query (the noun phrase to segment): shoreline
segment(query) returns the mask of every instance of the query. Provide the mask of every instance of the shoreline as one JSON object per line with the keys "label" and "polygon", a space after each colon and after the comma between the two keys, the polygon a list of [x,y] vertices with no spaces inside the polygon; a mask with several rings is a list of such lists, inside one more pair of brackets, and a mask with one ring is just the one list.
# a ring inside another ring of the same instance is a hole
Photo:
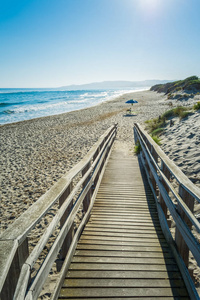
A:
{"label": "shoreline", "polygon": [[150,91],[150,88],[146,89],[143,89],[130,91],[117,96],[111,96],[111,99],[108,99],[103,101],[87,107],[83,108],[81,108],[65,112],[57,114],[50,115],[46,116],[37,117],[25,120],[24,120],[13,122],[8,123],[0,124],[0,127],[11,124],[14,124],[34,120],[45,118],[51,117],[55,117],[61,115],[69,113],[71,113],[87,109],[103,104],[113,100],[127,94],[131,94],[139,92],[148,91]]}

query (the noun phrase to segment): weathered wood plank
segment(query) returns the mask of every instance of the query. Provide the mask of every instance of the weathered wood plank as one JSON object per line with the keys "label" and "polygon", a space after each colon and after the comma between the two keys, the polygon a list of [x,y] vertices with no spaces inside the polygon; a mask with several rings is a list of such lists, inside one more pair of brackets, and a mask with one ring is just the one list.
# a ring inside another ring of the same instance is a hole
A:
{"label": "weathered wood plank", "polygon": [[114,236],[123,237],[144,237],[151,239],[149,238],[154,238],[159,237],[163,238],[163,234],[159,234],[143,233],[133,233],[117,232],[105,232],[98,230],[100,231],[89,231],[85,230],[83,234],[84,235],[88,235],[93,236],[91,235],[97,236],[95,235],[102,236],[109,236],[116,237]]}
{"label": "weathered wood plank", "polygon": [[[107,216],[101,217],[100,216],[98,217],[92,218],[91,216],[91,221],[95,220],[96,221],[101,221],[105,220],[105,221],[109,220],[113,221],[122,222],[124,223],[131,222],[135,224],[140,224],[138,223],[145,224],[152,224],[152,220],[139,219],[133,218],[135,219],[131,218],[124,218],[120,217],[122,218],[112,217],[105,217]],[[156,220],[154,223],[158,225],[159,225],[159,220]]]}
{"label": "weathered wood plank", "polygon": [[[89,298],[91,300],[127,300],[125,299],[132,300],[141,300],[141,297],[133,297],[135,298],[131,297],[125,298],[118,297],[112,298],[114,297],[105,298],[107,297],[99,297],[101,298],[97,297],[94,298],[92,297]],[[175,296],[170,297],[166,296],[166,297],[161,296],[163,297],[156,297],[156,300],[191,300],[191,298],[187,297],[173,297]],[[69,299],[77,300],[88,300],[88,298],[83,297],[79,298],[75,297]],[[155,300],[155,297],[148,297],[150,296],[146,297],[146,299],[151,300]],[[68,299],[70,298],[62,298],[64,297],[60,298],[60,296],[58,299]]]}
{"label": "weathered wood plank", "polygon": [[170,288],[147,288],[141,287],[143,288],[123,288],[125,289],[117,288],[78,288],[80,289],[75,288],[61,289],[60,297],[82,297],[82,295],[89,298],[92,297],[98,296],[101,294],[102,297],[153,297],[162,297],[171,296],[169,297],[176,296],[187,296],[187,293],[185,289],[181,288],[174,288],[173,290]]}
{"label": "weathered wood plank", "polygon": [[131,258],[135,258],[147,257],[152,258],[150,257],[164,258],[162,257],[168,258],[172,258],[172,254],[169,252],[164,252],[166,253],[160,252],[155,252],[151,251],[147,252],[131,252],[125,251],[103,250],[76,250],[75,254],[73,255],[84,257],[84,256],[91,257],[114,257]]}
{"label": "weathered wood plank", "polygon": [[86,227],[87,229],[91,228],[110,228],[115,229],[136,230],[146,231],[147,233],[150,232],[162,232],[159,226],[158,229],[155,229],[155,227],[146,226],[128,225],[121,225],[121,226],[117,224],[104,224],[92,223],[88,223]]}
{"label": "weathered wood plank", "polygon": [[110,225],[116,225],[121,227],[122,226],[133,226],[131,227],[140,226],[141,228],[150,227],[148,228],[153,228],[157,229],[160,228],[160,224],[156,224],[150,223],[151,224],[142,223],[138,223],[140,224],[133,222],[135,221],[129,221],[125,222],[121,221],[105,220],[100,220],[90,219],[88,223],[88,224],[93,225],[91,224]]}
{"label": "weathered wood plank", "polygon": [[71,263],[69,271],[70,270],[84,270],[82,271],[89,270],[98,270],[109,271],[113,270],[120,271],[144,271],[148,272],[155,271],[178,272],[178,268],[176,265],[154,264],[147,263],[145,264],[122,264],[96,263]]}
{"label": "weathered wood plank", "polygon": [[67,274],[66,273],[66,278],[117,278],[124,279],[122,278],[136,279],[138,278],[143,279],[141,278],[148,279],[182,279],[181,275],[178,271],[173,272],[159,271],[153,271],[149,272],[145,271],[132,271],[122,270],[124,271],[116,270],[108,270],[110,271],[104,270],[83,270],[69,270]]}
{"label": "weathered wood plank", "polygon": [[143,235],[143,234],[148,235],[150,236],[148,237],[157,236],[155,237],[162,235],[163,237],[163,233],[160,231],[150,231],[135,229],[127,229],[121,228],[123,229],[115,228],[98,228],[92,227],[94,228],[87,227],[84,233],[87,234],[91,232],[102,232],[100,233],[106,232],[110,232],[116,233],[114,232],[121,233],[131,233],[135,234],[135,233]]}
{"label": "weathered wood plank", "polygon": [[169,251],[169,248],[164,248],[153,246],[121,246],[103,245],[90,245],[78,244],[77,247],[77,249],[82,250],[105,250],[112,251],[110,250],[117,251],[128,251],[135,252],[133,251],[139,252],[137,251],[144,252],[158,252]]}
{"label": "weathered wood plank", "polygon": [[119,212],[121,211],[115,212],[97,211],[93,211],[92,215],[91,213],[92,218],[97,217],[107,217],[108,215],[109,219],[111,217],[122,217],[122,216],[127,218],[128,219],[132,219],[134,217],[138,218],[136,219],[151,220],[159,220],[157,214],[141,214],[133,212],[128,212],[130,213],[124,212]]}
{"label": "weathered wood plank", "polygon": [[159,288],[166,287],[183,287],[184,289],[184,284],[182,280],[178,279],[171,279],[173,280],[165,279],[139,279],[135,280],[129,279],[123,280],[125,279],[109,279],[111,278],[103,279],[84,279],[78,278],[80,279],[76,279],[72,278],[74,279],[65,279],[63,286],[64,287],[122,287],[120,288],[127,287],[139,287],[137,288],[144,287],[161,287]]}
{"label": "weathered wood plank", "polygon": [[133,241],[125,242],[118,240],[106,240],[106,241],[102,239],[103,240],[93,239],[81,239],[81,241],[79,241],[79,244],[86,244],[107,245],[118,246],[116,245],[125,246],[131,246],[135,245],[140,246],[144,245],[143,246],[147,245],[152,246],[159,246],[161,245],[166,247],[169,245],[166,243],[160,243],[159,240],[154,240],[150,242],[148,241],[150,240],[142,241],[142,239],[139,241]]}
{"label": "weathered wood plank", "polygon": [[176,263],[174,259],[168,258],[148,258],[150,257],[144,258],[128,258],[104,257],[86,257],[74,256],[72,263],[90,263],[101,264],[99,263],[106,264],[113,264],[117,267],[116,268],[120,267],[117,265],[122,264],[139,264],[144,265],[148,264],[159,265],[167,265],[171,264],[172,265],[176,265]]}

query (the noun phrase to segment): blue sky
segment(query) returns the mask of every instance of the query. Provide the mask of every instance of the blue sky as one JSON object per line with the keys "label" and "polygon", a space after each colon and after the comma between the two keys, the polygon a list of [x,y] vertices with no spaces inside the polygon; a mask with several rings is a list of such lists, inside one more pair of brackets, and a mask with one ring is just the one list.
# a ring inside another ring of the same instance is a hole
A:
{"label": "blue sky", "polygon": [[132,81],[151,79],[181,79],[193,75],[200,76],[200,0],[195,0],[0,0],[0,88],[17,87],[57,87],[65,85],[86,83],[110,80],[134,80]]}

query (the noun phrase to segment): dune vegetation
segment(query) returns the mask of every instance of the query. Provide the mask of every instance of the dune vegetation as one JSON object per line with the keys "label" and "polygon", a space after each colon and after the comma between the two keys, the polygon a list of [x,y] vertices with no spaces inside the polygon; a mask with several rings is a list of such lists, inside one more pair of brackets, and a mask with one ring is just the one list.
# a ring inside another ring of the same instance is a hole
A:
{"label": "dune vegetation", "polygon": [[169,82],[165,84],[159,84],[152,86],[150,90],[153,91],[159,92],[160,93],[164,93],[169,96],[168,99],[174,93],[180,92],[185,93],[183,96],[186,97],[192,94],[195,94],[200,93],[200,79],[196,76],[192,76],[182,80],[175,81],[173,82]]}

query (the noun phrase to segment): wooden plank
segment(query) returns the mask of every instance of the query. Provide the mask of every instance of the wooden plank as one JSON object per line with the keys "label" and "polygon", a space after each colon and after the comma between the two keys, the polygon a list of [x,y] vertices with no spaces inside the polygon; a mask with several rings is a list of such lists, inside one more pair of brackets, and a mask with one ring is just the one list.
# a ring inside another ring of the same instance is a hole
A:
{"label": "wooden plank", "polygon": [[120,202],[111,201],[107,200],[109,201],[101,201],[95,202],[95,206],[93,207],[100,209],[102,208],[107,209],[111,208],[120,209],[120,208],[129,210],[130,209],[132,211],[142,211],[147,212],[149,211],[156,212],[156,207],[154,202],[154,204],[150,204],[142,202],[138,203],[134,203],[133,201],[118,201]]}
{"label": "wooden plank", "polygon": [[113,270],[120,271],[144,271],[148,272],[155,271],[178,272],[179,268],[175,265],[155,264],[146,263],[148,264],[116,264],[102,263],[71,263],[69,270],[98,270],[109,271]]}
{"label": "wooden plank", "polygon": [[129,279],[127,278],[126,280],[122,279],[114,279],[110,278],[104,279],[80,279],[82,278],[76,279],[72,279],[68,278],[70,279],[65,279],[63,286],[64,287],[117,287],[121,288],[128,287],[136,287],[140,288],[141,287],[160,287],[158,288],[167,287],[183,287],[184,289],[184,284],[182,280],[178,279],[171,279],[173,280],[165,279],[139,279],[135,280]]}
{"label": "wooden plank", "polygon": [[93,236],[91,235],[105,236],[109,236],[116,237],[114,236],[123,237],[144,237],[151,239],[149,238],[154,238],[159,237],[163,238],[163,234],[158,234],[142,233],[133,233],[117,232],[110,232],[94,231],[89,231],[85,230],[83,233],[83,235],[88,235]]}
{"label": "wooden plank", "polygon": [[99,240],[107,242],[107,241],[126,242],[143,242],[141,241],[147,242],[149,241],[150,243],[155,242],[157,243],[158,241],[160,244],[164,244],[162,243],[167,241],[164,238],[164,236],[161,238],[156,237],[149,239],[149,237],[143,238],[145,237],[138,236],[140,237],[127,237],[117,236],[119,237],[114,236],[110,236],[88,235],[90,234],[86,235],[84,233],[81,237],[80,242],[86,240],[92,240],[94,241]]}
{"label": "wooden plank", "polygon": [[107,251],[105,250],[112,251],[128,251],[135,252],[133,251],[148,252],[162,252],[167,251],[169,250],[168,246],[167,248],[162,247],[164,248],[153,246],[120,246],[102,245],[90,245],[78,244],[77,247],[78,250],[102,250]]}
{"label": "wooden plank", "polygon": [[172,256],[173,255],[169,252],[168,251],[164,253],[162,252],[155,252],[151,251],[145,252],[133,252],[123,251],[105,250],[76,250],[75,254],[73,255],[77,256],[81,256],[98,257],[98,256],[103,257],[127,257],[131,258],[138,257],[155,257],[159,258],[162,257],[171,258]]}
{"label": "wooden plank", "polygon": [[147,226],[127,225],[121,225],[121,226],[117,224],[104,224],[92,223],[88,223],[86,226],[87,229],[91,228],[108,228],[119,229],[123,229],[130,230],[128,229],[135,230],[139,230],[149,232],[162,232],[160,228],[158,226],[158,229],[154,229],[156,228],[152,226]]}
{"label": "wooden plank", "polygon": [[[131,221],[132,223],[137,224],[141,223],[144,224],[152,224],[152,221],[151,220],[139,219],[133,218],[135,219],[131,218],[121,218],[113,217],[109,217],[103,216],[105,217],[98,217],[92,218],[91,216],[91,220],[94,220],[95,218],[95,221],[108,220],[116,221],[126,223]],[[157,220],[153,223],[159,224],[159,220]]]}
{"label": "wooden plank", "polygon": [[88,223],[90,225],[97,225],[95,224],[102,225],[116,225],[121,227],[122,226],[130,226],[134,228],[138,226],[141,228],[145,229],[147,227],[151,228],[160,229],[160,224],[154,224],[152,223],[148,224],[136,223],[133,221],[124,222],[120,221],[104,220],[100,220],[90,219]]}
{"label": "wooden plank", "polygon": [[150,211],[149,208],[149,207],[144,208],[139,208],[138,205],[133,207],[128,207],[126,204],[118,206],[118,207],[113,204],[114,205],[109,205],[105,206],[105,204],[108,202],[105,202],[104,205],[98,206],[99,205],[94,205],[93,212],[100,211],[109,211],[111,207],[113,209],[112,212],[119,212],[120,210],[125,213],[129,212],[133,213],[133,212],[137,213],[152,214],[150,213],[155,214],[157,213],[156,208],[155,208]]}
{"label": "wooden plank", "polygon": [[11,241],[0,241],[0,258],[1,256],[0,265],[0,270],[2,270],[2,272],[0,272],[0,290],[1,290],[3,286],[7,276],[9,270],[13,259],[16,253],[18,247],[18,243],[19,242],[10,240]]}
{"label": "wooden plank", "polygon": [[149,272],[145,271],[132,271],[122,270],[124,271],[116,270],[108,270],[110,271],[104,270],[75,270],[69,270],[67,274],[66,273],[66,278],[111,278],[116,279],[114,278],[125,279],[125,278],[134,279],[182,279],[181,275],[178,271],[173,272],[163,271],[153,271]]}
{"label": "wooden plank", "polygon": [[174,259],[168,258],[148,258],[150,257],[144,258],[127,258],[119,257],[121,258],[111,257],[86,257],[74,256],[72,263],[86,263],[105,264],[114,264],[117,269],[118,269],[119,266],[117,265],[124,264],[122,265],[133,264],[139,264],[144,265],[148,264],[159,265],[176,265],[176,263]]}
{"label": "wooden plank", "polygon": [[[98,211],[100,210],[105,211],[114,209],[116,211],[120,210],[123,211],[129,211],[139,213],[149,213],[149,207],[140,207],[137,205],[138,206],[121,205],[112,204],[108,205],[106,201],[103,205],[103,202],[100,206],[98,203],[94,205],[94,211]],[[151,213],[157,213],[156,207],[155,207],[150,210]]]}
{"label": "wooden plank", "polygon": [[124,212],[119,212],[121,211],[116,212],[104,211],[93,211],[91,215],[92,217],[93,218],[103,216],[113,217],[117,216],[118,217],[122,217],[122,216],[127,218],[128,219],[130,218],[131,220],[134,216],[135,217],[138,219],[153,220],[151,219],[159,220],[157,214],[141,214],[133,212],[128,212],[130,213]]}
{"label": "wooden plank", "polygon": [[82,297],[82,294],[83,295],[88,298],[93,297],[100,297],[98,296],[105,297],[153,297],[164,297],[171,296],[169,297],[175,296],[179,297],[180,296],[187,296],[187,293],[185,289],[179,288],[174,288],[173,290],[170,288],[147,288],[141,287],[143,288],[123,288],[125,289],[117,288],[84,288],[73,288],[61,289],[60,297]]}
{"label": "wooden plank", "polygon": [[154,198],[150,195],[144,194],[137,192],[132,193],[128,194],[126,193],[120,194],[120,193],[116,191],[117,192],[110,191],[110,193],[107,193],[103,194],[103,193],[98,195],[97,200],[103,200],[107,199],[111,201],[112,200],[121,200],[123,201],[127,199],[127,200],[135,202],[138,202],[142,200],[147,201],[147,200],[151,203],[153,202]]}
{"label": "wooden plank", "polygon": [[149,245],[150,246],[159,246],[161,245],[167,247],[168,244],[166,242],[161,244],[158,240],[149,241],[148,239],[139,241],[133,241],[125,242],[118,240],[107,240],[89,239],[81,239],[79,242],[79,244],[90,244],[103,245],[107,245],[118,246],[116,245],[125,246],[131,246],[135,245],[140,246],[144,245],[145,246]]}
{"label": "wooden plank", "polygon": [[[133,297],[135,298],[131,297],[126,298],[122,297],[124,298],[119,297],[115,298],[111,297],[108,298],[104,297],[99,297],[101,298],[97,297],[94,298],[92,297],[89,298],[91,300],[123,300],[127,299],[130,300],[141,300],[141,297]],[[156,300],[181,300],[179,299],[184,300],[189,300],[192,298],[186,297],[173,297],[175,296],[170,297],[166,296],[167,297],[156,297]],[[76,300],[88,300],[88,298],[84,298],[85,297],[78,298],[74,297],[70,299]],[[143,299],[154,300],[155,300],[155,297],[148,297],[150,296],[146,297]],[[60,296],[58,299],[68,299],[70,298],[62,298],[64,297],[60,298]]]}
{"label": "wooden plank", "polygon": [[123,229],[115,228],[109,228],[101,227],[103,228],[95,227],[87,227],[84,232],[86,234],[90,233],[91,232],[101,232],[101,233],[105,232],[122,233],[131,233],[135,234],[135,233],[143,235],[143,234],[148,235],[150,236],[148,237],[162,235],[163,237],[163,235],[162,231],[147,231],[143,229],[144,230],[134,229],[136,230],[132,229],[122,228]]}

